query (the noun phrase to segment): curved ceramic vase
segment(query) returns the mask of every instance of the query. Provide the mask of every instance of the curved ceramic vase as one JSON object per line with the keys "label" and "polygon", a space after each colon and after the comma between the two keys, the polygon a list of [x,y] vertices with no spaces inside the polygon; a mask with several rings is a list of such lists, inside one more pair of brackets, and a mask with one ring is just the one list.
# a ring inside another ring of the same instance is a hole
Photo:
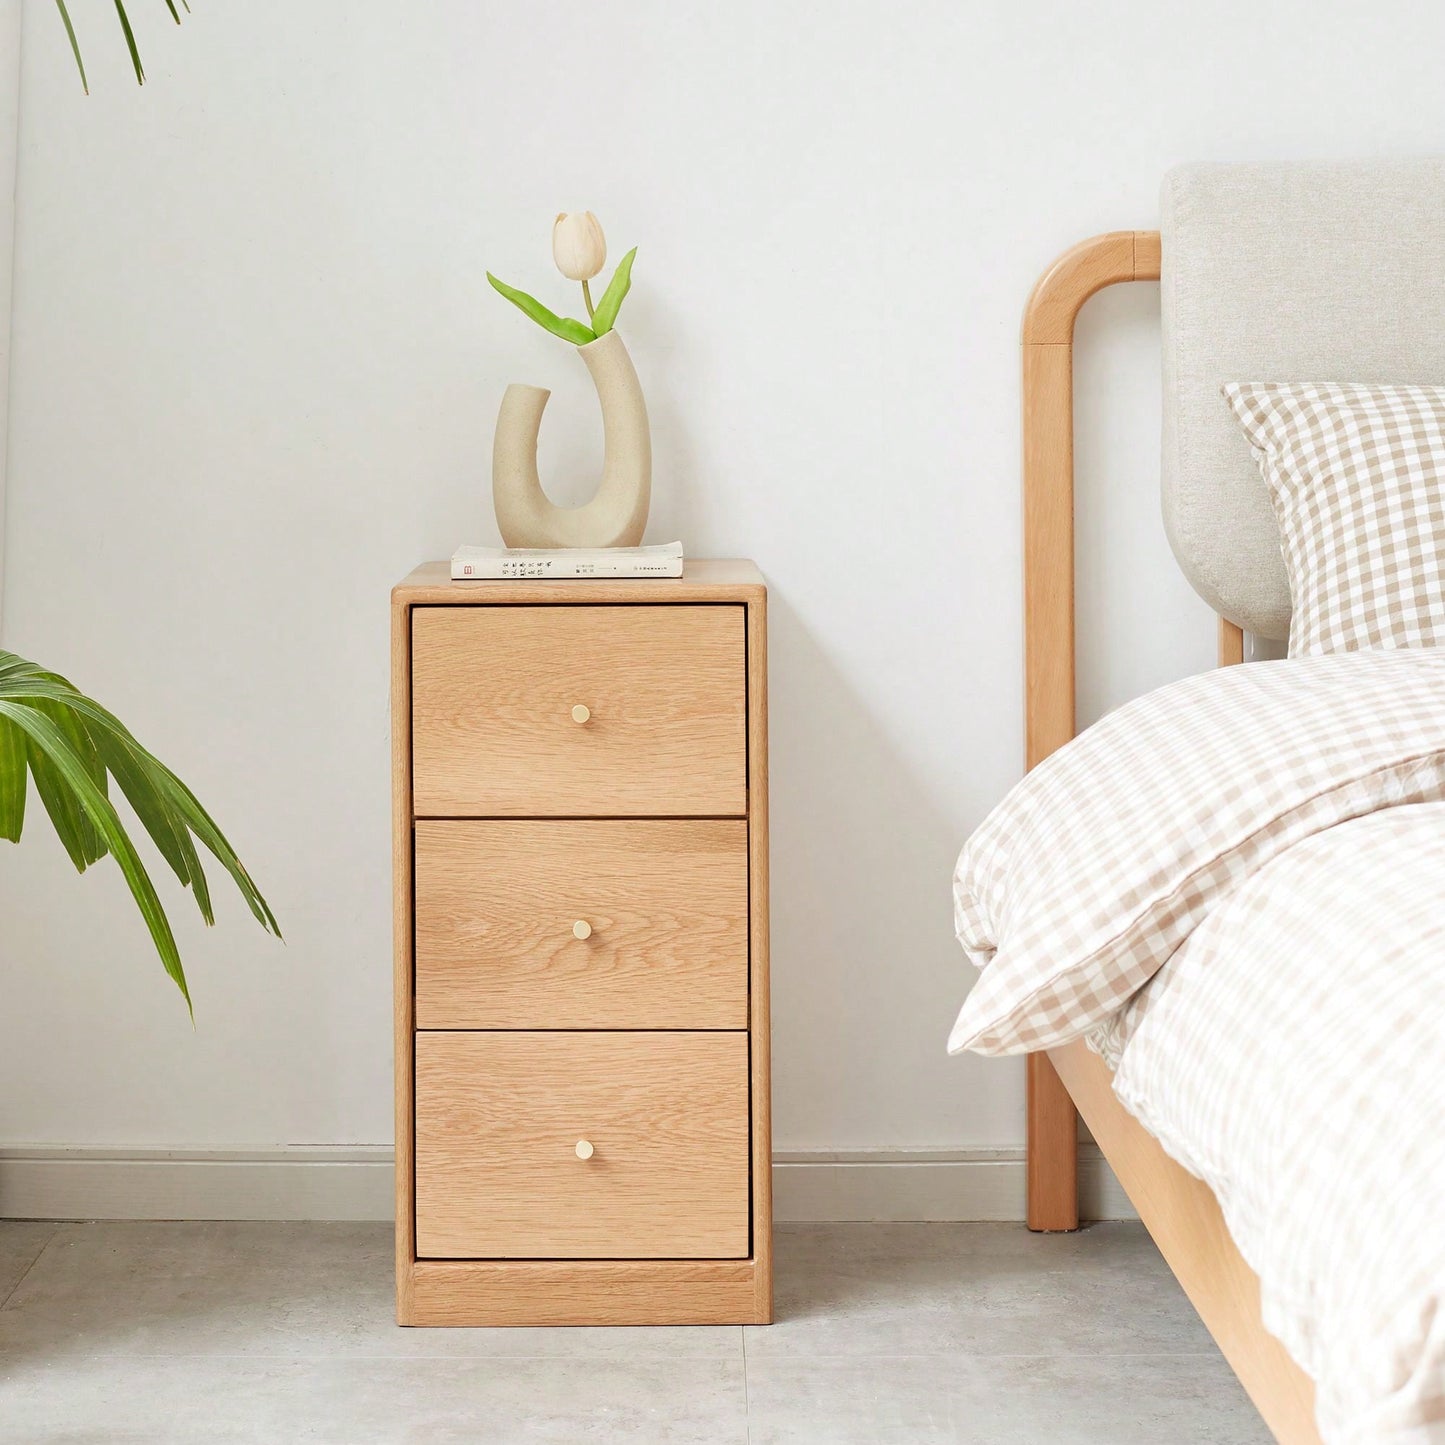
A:
{"label": "curved ceramic vase", "polygon": [[650,505],[651,467],[650,433],[644,398],[631,359],[618,333],[613,330],[577,349],[596,385],[602,413],[604,440],[603,476],[594,498],[581,507],[557,507],[544,494],[537,469],[537,446],[542,415],[551,391],[531,385],[508,385],[499,412],[494,439],[493,472],[494,508],[503,540],[508,547],[537,548],[635,546],[641,543]]}

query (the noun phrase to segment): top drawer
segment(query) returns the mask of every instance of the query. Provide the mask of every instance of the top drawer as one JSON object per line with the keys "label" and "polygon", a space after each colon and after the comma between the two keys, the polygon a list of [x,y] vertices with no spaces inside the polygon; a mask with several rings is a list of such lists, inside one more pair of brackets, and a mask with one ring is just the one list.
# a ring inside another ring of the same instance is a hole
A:
{"label": "top drawer", "polygon": [[743,605],[685,605],[416,607],[412,612],[413,796],[417,816],[591,816],[740,815],[746,812],[746,686]]}

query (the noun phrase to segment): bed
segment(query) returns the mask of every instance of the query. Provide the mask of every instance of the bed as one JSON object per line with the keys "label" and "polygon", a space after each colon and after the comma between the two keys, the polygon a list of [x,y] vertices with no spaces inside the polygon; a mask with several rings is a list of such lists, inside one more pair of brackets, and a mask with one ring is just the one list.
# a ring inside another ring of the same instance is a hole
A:
{"label": "bed", "polygon": [[[1161,229],[1100,235],[1069,250],[1043,275],[1027,305],[1022,336],[1027,766],[1034,770],[1075,739],[1072,351],[1075,318],[1090,295],[1115,283],[1161,280],[1164,318],[1164,456],[1166,528],[1185,573],[1219,614],[1218,659],[1222,667],[1295,669],[1296,662],[1244,664],[1246,633],[1281,641],[1289,635],[1291,603],[1277,516],[1220,395],[1220,382],[1239,377],[1305,377],[1428,386],[1445,380],[1445,163],[1418,162],[1182,167],[1165,179]],[[1167,1150],[1117,1095],[1111,1064],[1128,1061],[1134,1030],[1153,1027],[1155,1075],[1168,1074],[1167,1021],[1188,1013],[1206,945],[1214,949],[1213,979],[1236,950],[1269,926],[1270,898],[1284,898],[1291,868],[1300,887],[1352,846],[1410,848],[1445,836],[1445,808],[1434,777],[1413,793],[1391,793],[1388,826],[1341,811],[1265,867],[1257,898],[1191,919],[1207,937],[1161,948],[1152,976],[1099,1030],[1040,1048],[1027,1056],[1027,1222],[1036,1231],[1078,1228],[1077,1143],[1080,1114],[1172,1269],[1278,1441],[1294,1445],[1321,1440],[1320,1418],[1333,1420],[1333,1440],[1445,1440],[1445,1377],[1416,1382],[1415,1415],[1400,1426],[1343,1425],[1335,1380],[1320,1389],[1296,1358],[1307,1353],[1296,1336],[1285,1349],[1279,1311],[1226,1221],[1227,1211],[1177,1137]],[[1441,1280],[1431,1277],[1421,1295],[1419,1332],[1435,1342],[1416,1369],[1435,1373],[1442,1359]],[[1445,1233],[1445,1196],[1421,1217],[1416,1265],[1436,1271]],[[1349,1068],[1322,1069],[1309,1047],[1309,1019],[1300,1020],[1296,1068],[1350,1077]],[[1426,878],[1407,899],[1425,892],[1425,918],[1445,897],[1439,881]],[[1419,720],[1427,733],[1437,684],[1427,678]],[[1445,947],[1420,966],[1445,983]],[[1414,1121],[1417,1131],[1439,1130],[1439,1114]],[[1308,1103],[1312,1082],[1295,1078],[1291,1086]],[[1384,1205],[1375,1232],[1392,1227]],[[1445,713],[1434,718],[1445,742]]]}

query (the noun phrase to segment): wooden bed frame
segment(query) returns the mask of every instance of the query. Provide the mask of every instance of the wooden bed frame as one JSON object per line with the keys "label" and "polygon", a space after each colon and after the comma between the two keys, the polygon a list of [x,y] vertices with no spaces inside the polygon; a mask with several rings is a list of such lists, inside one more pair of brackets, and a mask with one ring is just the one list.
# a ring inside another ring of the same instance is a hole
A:
{"label": "wooden bed frame", "polygon": [[[1259,1280],[1230,1237],[1217,1201],[1210,1189],[1176,1163],[1116,1099],[1106,1064],[1081,1041],[1027,1058],[1027,1222],[1035,1231],[1064,1231],[1078,1228],[1077,1148],[1080,1113],[1163,1255],[1271,1430],[1283,1445],[1318,1445],[1313,1384],[1261,1322]],[[1075,735],[1073,379],[1072,348],[1075,318],[1088,297],[1112,283],[1159,280],[1161,246],[1159,232],[1106,233],[1069,249],[1041,278],[1027,304],[1022,332],[1027,766],[1031,768]],[[1220,665],[1242,663],[1244,651],[1241,629],[1219,619]]]}

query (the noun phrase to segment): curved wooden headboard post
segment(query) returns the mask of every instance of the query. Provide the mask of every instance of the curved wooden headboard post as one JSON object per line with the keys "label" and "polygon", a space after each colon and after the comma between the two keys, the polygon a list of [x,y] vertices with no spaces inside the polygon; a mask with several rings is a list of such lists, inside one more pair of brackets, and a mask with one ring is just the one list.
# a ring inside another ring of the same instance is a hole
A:
{"label": "curved wooden headboard post", "polygon": [[[1162,244],[1158,231],[1124,231],[1099,235],[1066,251],[1039,280],[1026,306],[1022,331],[1023,460],[1026,707],[1026,766],[1032,768],[1075,735],[1073,339],[1076,318],[1086,300],[1104,287],[1126,281],[1159,280]],[[1031,1230],[1070,1230],[1078,1228],[1076,1109],[1047,1056],[1039,1052],[1027,1058],[1027,1220]],[[1220,665],[1243,662],[1243,633],[1221,617],[1218,644]]]}
{"label": "curved wooden headboard post", "polygon": [[[1075,320],[1085,301],[1103,287],[1126,281],[1159,279],[1160,239],[1158,232],[1123,231],[1098,236],[1067,250],[1041,278],[1026,305],[1022,333],[1023,459],[1026,712],[1026,765],[1030,769],[1075,735],[1073,367],[1072,349]],[[1027,1224],[1034,1231],[1064,1231],[1078,1228],[1077,1115],[1072,1100],[1045,1053],[1027,1057]]]}

